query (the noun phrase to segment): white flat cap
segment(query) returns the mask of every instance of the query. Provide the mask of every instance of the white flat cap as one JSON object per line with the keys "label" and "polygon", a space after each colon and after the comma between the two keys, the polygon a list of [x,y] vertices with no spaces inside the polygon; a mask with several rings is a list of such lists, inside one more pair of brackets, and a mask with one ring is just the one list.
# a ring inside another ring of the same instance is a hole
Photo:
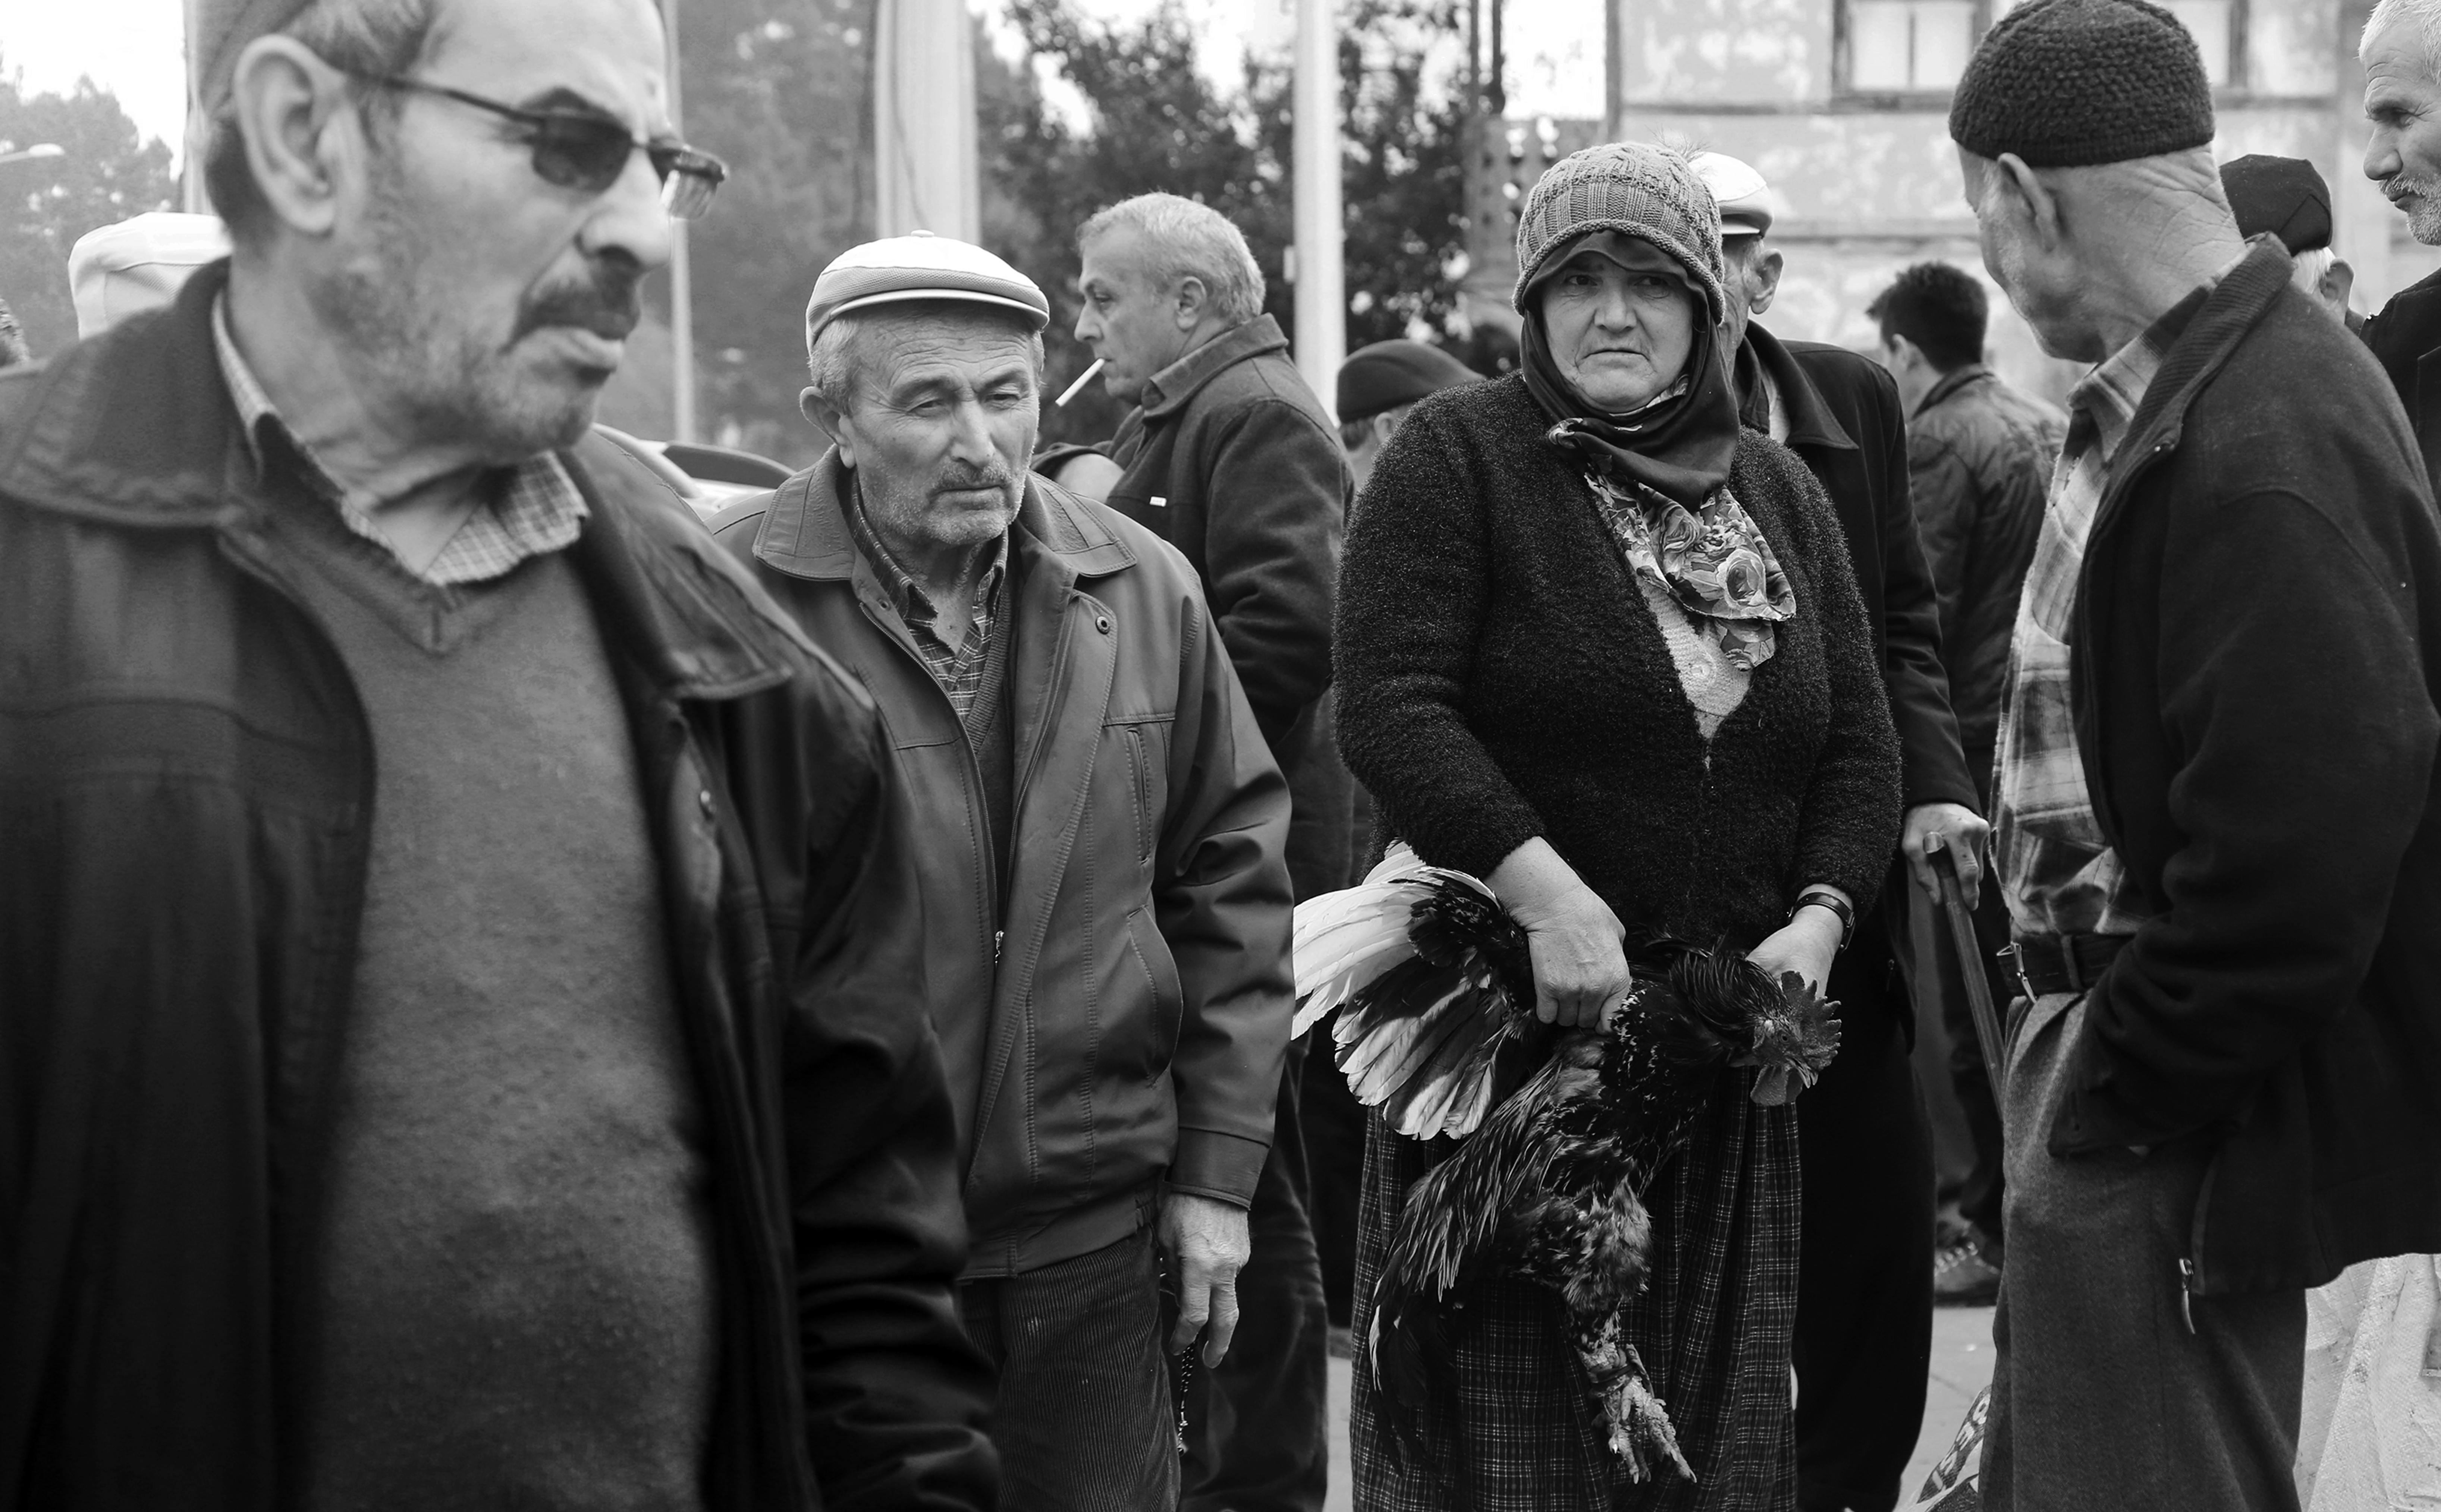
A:
{"label": "white flat cap", "polygon": [[1691,168],[1712,195],[1720,211],[1722,235],[1726,238],[1768,233],[1775,220],[1778,198],[1762,174],[1749,164],[1726,154],[1708,151],[1695,153],[1690,160]]}
{"label": "white flat cap", "polygon": [[1025,316],[1038,333],[1049,324],[1048,297],[1032,279],[989,251],[963,241],[921,232],[867,243],[841,254],[819,275],[806,309],[806,339],[808,351],[823,327],[842,313],[882,304],[913,300],[963,300],[1006,309]]}
{"label": "white flat cap", "polygon": [[222,223],[217,217],[170,212],[151,212],[92,230],[75,242],[67,262],[80,338],[92,337],[133,314],[170,303],[188,278],[197,269],[229,254],[229,243]]}

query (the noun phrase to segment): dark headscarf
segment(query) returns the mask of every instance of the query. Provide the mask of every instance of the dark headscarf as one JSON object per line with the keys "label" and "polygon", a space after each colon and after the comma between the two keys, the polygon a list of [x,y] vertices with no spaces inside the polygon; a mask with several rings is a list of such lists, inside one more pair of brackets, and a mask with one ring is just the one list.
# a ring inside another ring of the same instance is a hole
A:
{"label": "dark headscarf", "polygon": [[1696,509],[1728,478],[1738,439],[1738,408],[1716,333],[1707,321],[1704,297],[1691,277],[1690,297],[1697,306],[1697,329],[1681,379],[1664,397],[1627,416],[1598,410],[1564,377],[1551,354],[1536,291],[1587,243],[1630,239],[1616,230],[1595,230],[1547,258],[1528,292],[1529,310],[1521,326],[1521,365],[1529,391],[1553,423],[1546,442],[1581,459],[1589,468],[1646,486],[1690,510]]}

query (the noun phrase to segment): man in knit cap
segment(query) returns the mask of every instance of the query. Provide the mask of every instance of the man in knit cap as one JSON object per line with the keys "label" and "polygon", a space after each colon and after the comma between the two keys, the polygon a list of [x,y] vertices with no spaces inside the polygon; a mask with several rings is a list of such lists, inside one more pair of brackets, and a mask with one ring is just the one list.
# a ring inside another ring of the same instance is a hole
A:
{"label": "man in knit cap", "polygon": [[[734,504],[714,522],[715,535],[871,693],[902,751],[896,823],[921,862],[929,1008],[948,1061],[972,1248],[959,1291],[967,1330],[1002,1373],[992,1429],[1003,1458],[1002,1512],[1175,1507],[1181,1476],[1166,1360],[1204,1338],[1198,1375],[1230,1358],[1257,1176],[1265,1168],[1293,1008],[1287,841],[1290,800],[1187,562],[1120,514],[1033,474],[1047,297],[1027,277],[979,246],[920,232],[851,248],[823,271],[808,300],[806,414],[834,446],[776,492]],[[1164,1343],[1162,1255],[1180,1313]]]}
{"label": "man in knit cap", "polygon": [[2219,171],[2224,192],[2241,235],[2249,238],[2267,233],[2277,237],[2295,263],[2291,282],[2353,329],[2360,329],[2363,321],[2350,311],[2354,269],[2336,254],[2331,242],[2333,227],[2328,187],[2309,160],[2251,153],[2222,165]]}
{"label": "man in knit cap", "polygon": [[1888,1512],[1920,1432],[1931,1341],[1932,1274],[1925,1246],[1934,1225],[1931,1141],[1911,1060],[1914,1015],[1893,969],[1892,922],[1906,915],[1903,873],[1929,891],[1938,853],[1958,856],[1970,890],[1978,883],[1987,826],[1962,754],[1941,657],[1938,600],[1911,510],[1905,412],[1889,370],[1844,347],[1778,338],[1753,319],[1770,308],[1781,272],[1782,254],[1768,243],[1779,201],[1756,169],[1719,153],[1703,152],[1691,163],[1720,206],[1730,345],[1744,423],[1789,445],[1821,482],[1836,512],[1869,616],[1904,757],[1905,824],[1891,879],[1840,957],[1827,991],[1842,1002],[1843,1047],[1798,1122],[1803,1148],[1803,1240],[1795,1353],[1799,1507]]}
{"label": "man in knit cap", "polygon": [[666,488],[589,427],[678,215],[700,214],[724,171],[672,133],[660,16],[647,0],[258,0],[201,8],[209,187],[233,251],[187,276],[173,297],[34,368],[0,373],[0,940],[1,1185],[0,1508],[75,1507],[988,1508],[995,1498],[988,1366],[962,1334],[953,1288],[966,1254],[953,1107],[920,998],[927,950],[911,855],[893,838],[894,742],[867,693],[806,641]]}
{"label": "man in knit cap", "polygon": [[2169,13],[2142,0],[2034,0],[1996,24],[1961,79],[1949,120],[1988,267],[2051,354],[2098,365],[2070,393],[2070,423],[2014,630],[1998,786],[1997,863],[2022,973],[2003,1098],[2009,1243],[1981,1493],[1992,1508],[2293,1509],[2306,1289],[2358,1259],[2441,1248],[2441,814],[2432,801],[2441,772],[2441,536],[2411,430],[2363,348],[2291,285],[2291,257],[2275,237],[2240,238],[2214,168],[2212,95],[2195,43]]}
{"label": "man in knit cap", "polygon": [[[2406,216],[2412,235],[2426,245],[2441,245],[2441,7],[2431,0],[2382,0],[2375,8],[2360,38],[2360,54],[2365,76],[2364,111],[2372,125],[2362,171]],[[2380,362],[2414,427],[2429,475],[2441,489],[2441,272],[2435,272],[2394,296],[2364,326],[2362,336]]]}

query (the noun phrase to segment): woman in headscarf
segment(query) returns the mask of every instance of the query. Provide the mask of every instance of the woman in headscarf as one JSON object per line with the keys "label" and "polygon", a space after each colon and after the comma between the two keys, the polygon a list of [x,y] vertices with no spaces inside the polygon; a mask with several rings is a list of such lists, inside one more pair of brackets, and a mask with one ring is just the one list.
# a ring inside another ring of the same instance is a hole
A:
{"label": "woman in headscarf", "polygon": [[[1384,451],[1354,513],[1342,568],[1337,659],[1343,751],[1394,834],[1428,862],[1483,876],[1528,932],[1540,1017],[1595,1025],[1630,985],[1621,940],[1628,929],[1744,948],[1762,965],[1821,984],[1854,913],[1869,905],[1899,833],[1899,757],[1866,620],[1835,514],[1796,456],[1739,423],[1719,333],[1725,314],[1717,207],[1677,153],[1612,143],[1555,164],[1528,194],[1516,236],[1522,371],[1422,400]],[[1364,1349],[1358,1349],[1352,1435],[1360,1509],[1789,1508],[1795,1488],[1789,1371],[1799,1217],[1795,1109],[1751,1103],[1752,1071],[1724,1071],[1685,1152],[1652,1182],[1651,1279],[1628,1327],[1697,1478],[1635,1484],[1606,1447],[1552,1293],[1513,1281],[1481,1285],[1451,1317],[1455,1377],[1425,1427],[1426,1454],[1401,1454],[1389,1442]],[[1376,1117],[1368,1132],[1354,1336],[1366,1339],[1373,1283],[1409,1186],[1455,1146],[1401,1139]]]}

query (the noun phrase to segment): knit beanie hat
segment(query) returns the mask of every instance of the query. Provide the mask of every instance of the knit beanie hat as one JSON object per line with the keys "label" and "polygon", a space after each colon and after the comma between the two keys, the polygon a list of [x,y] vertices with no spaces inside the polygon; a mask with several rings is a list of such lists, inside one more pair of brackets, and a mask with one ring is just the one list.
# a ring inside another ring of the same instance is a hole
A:
{"label": "knit beanie hat", "polygon": [[2222,165],[2220,174],[2225,194],[2242,237],[2273,232],[2292,256],[2330,245],[2333,226],[2328,188],[2314,165],[2307,160],[2263,154],[2249,154]]}
{"label": "knit beanie hat", "polygon": [[2144,0],[2031,0],[1994,24],[1971,58],[1956,89],[1949,119],[1950,135],[1962,148],[1987,159],[2013,153],[2033,169],[2097,165],[2154,156],[2208,145],[2215,132],[2210,85],[2196,43],[2173,14]]}
{"label": "knit beanie hat", "polygon": [[1512,309],[1528,315],[1528,294],[1548,259],[1581,236],[1596,230],[1615,230],[1649,243],[1683,264],[1705,296],[1713,326],[1727,321],[1719,213],[1712,196],[1683,155],[1666,146],[1621,141],[1585,148],[1554,164],[1531,186],[1519,217],[1516,242],[1517,279],[1512,292]]}

